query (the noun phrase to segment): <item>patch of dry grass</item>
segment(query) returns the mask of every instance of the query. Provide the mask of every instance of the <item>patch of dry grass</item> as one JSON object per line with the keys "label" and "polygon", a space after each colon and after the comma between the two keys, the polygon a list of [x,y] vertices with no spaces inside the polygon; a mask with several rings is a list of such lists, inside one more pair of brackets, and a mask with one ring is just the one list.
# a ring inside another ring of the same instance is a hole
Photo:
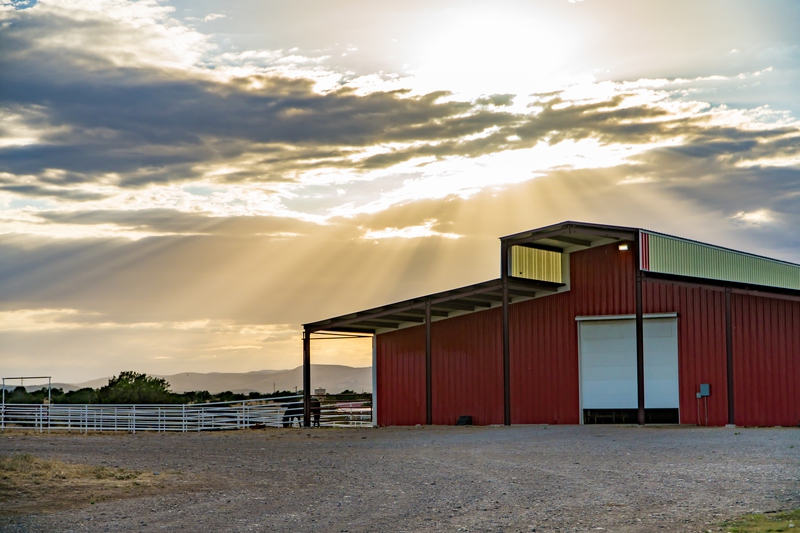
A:
{"label": "patch of dry grass", "polygon": [[49,480],[126,480],[139,478],[143,473],[139,471],[135,471],[122,468],[109,468],[102,466],[96,466],[76,464],[38,458],[29,453],[17,453],[7,458],[0,458],[0,479],[31,479],[34,483]]}
{"label": "patch of dry grass", "polygon": [[129,497],[161,491],[169,481],[180,474],[173,471],[158,475],[135,470],[72,463],[40,458],[28,453],[17,453],[0,459],[0,515],[18,514],[54,510],[94,503],[105,500]]}

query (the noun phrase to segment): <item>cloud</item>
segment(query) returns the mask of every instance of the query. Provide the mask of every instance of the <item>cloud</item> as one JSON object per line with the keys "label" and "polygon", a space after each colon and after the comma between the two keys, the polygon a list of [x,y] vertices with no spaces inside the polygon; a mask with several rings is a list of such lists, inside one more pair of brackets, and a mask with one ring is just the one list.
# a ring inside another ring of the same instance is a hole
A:
{"label": "cloud", "polygon": [[498,276],[498,236],[569,219],[639,226],[799,262],[800,238],[793,229],[800,225],[800,129],[790,113],[764,107],[730,108],[706,98],[724,84],[759,83],[776,73],[759,68],[732,74],[580,83],[541,94],[488,94],[472,99],[442,90],[414,90],[414,78],[384,73],[357,75],[335,67],[325,51],[271,50],[222,50],[216,37],[179,22],[169,7],[150,2],[60,0],[0,11],[0,221],[0,320],[6,320],[0,343],[18,364],[40,348],[52,355],[65,345],[74,361],[108,360],[109,375],[129,356],[179,364],[203,364],[204,357],[239,357],[231,360],[261,368],[266,344],[277,353],[298,355],[295,325]]}
{"label": "cloud", "polygon": [[189,213],[172,209],[143,209],[139,210],[117,211],[106,210],[98,211],[72,211],[68,212],[50,211],[42,211],[37,214],[41,219],[60,224],[90,225],[101,224],[113,224],[128,229],[149,232],[153,234],[177,234],[245,236],[252,235],[282,237],[288,235],[300,235],[307,234],[318,228],[317,224],[288,217],[261,217],[211,216],[201,213]]}
{"label": "cloud", "polygon": [[[560,169],[625,165],[633,175],[621,178],[629,184],[662,181],[681,171],[685,178],[673,178],[674,190],[692,189],[690,178],[744,168],[795,167],[799,136],[796,124],[764,108],[747,112],[675,98],[686,87],[712,78],[592,83],[530,96],[495,94],[468,101],[441,90],[419,95],[407,89],[362,91],[346,74],[336,74],[339,85],[324,91],[318,85],[320,62],[293,52],[259,51],[219,54],[210,38],[176,21],[167,6],[110,1],[102,7],[65,0],[2,13],[5,25],[0,44],[6,52],[0,59],[0,68],[5,74],[0,93],[0,107],[15,125],[0,131],[0,189],[13,198],[51,198],[67,205],[80,201],[84,206],[33,215],[50,223],[78,227],[110,225],[154,233],[239,230],[274,235],[284,233],[278,218],[317,219],[381,209],[424,197],[441,198],[451,193],[470,195],[485,187],[526,181]],[[191,186],[218,188],[214,193],[200,196],[187,191]],[[17,230],[36,232],[42,229],[19,221]],[[324,186],[346,191],[344,195],[326,196]],[[201,220],[206,214],[235,220]],[[379,201],[366,193],[373,188],[381,192]],[[188,213],[184,218],[166,214],[169,210]]]}
{"label": "cloud", "polygon": [[738,212],[733,218],[733,220],[744,224],[749,224],[758,225],[770,223],[774,221],[774,214],[769,211],[771,210],[761,209],[760,210],[749,212]]}
{"label": "cloud", "polygon": [[435,219],[429,219],[420,225],[399,227],[389,227],[379,230],[368,230],[363,237],[366,240],[376,240],[394,238],[415,239],[420,238],[437,237],[455,239],[462,237],[453,233],[443,233],[432,229],[437,222]]}
{"label": "cloud", "polygon": [[0,191],[4,191],[24,196],[33,197],[55,198],[60,200],[77,201],[96,200],[104,198],[102,194],[72,190],[64,188],[47,187],[38,185],[29,185],[15,184],[10,180],[0,178]]}

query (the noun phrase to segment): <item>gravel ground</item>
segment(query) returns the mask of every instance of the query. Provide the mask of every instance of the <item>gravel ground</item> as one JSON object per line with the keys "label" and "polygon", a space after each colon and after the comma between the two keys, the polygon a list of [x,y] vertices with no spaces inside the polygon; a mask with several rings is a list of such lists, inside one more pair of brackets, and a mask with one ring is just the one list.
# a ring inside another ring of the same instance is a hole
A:
{"label": "gravel ground", "polygon": [[185,434],[49,435],[7,433],[0,436],[0,454],[27,452],[45,458],[150,471],[180,472],[180,480],[159,493],[90,504],[65,510],[0,518],[0,531],[313,531],[328,532],[395,531],[620,531],[716,531],[720,522],[743,514],[800,507],[800,430],[675,427],[584,426],[516,426],[512,427],[431,427],[364,429],[277,429]]}

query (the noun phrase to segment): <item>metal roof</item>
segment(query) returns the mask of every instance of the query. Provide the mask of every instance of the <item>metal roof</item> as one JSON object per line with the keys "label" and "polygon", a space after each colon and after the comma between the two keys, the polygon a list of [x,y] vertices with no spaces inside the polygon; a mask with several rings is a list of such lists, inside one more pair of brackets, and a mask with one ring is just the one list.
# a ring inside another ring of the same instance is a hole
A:
{"label": "metal roof", "polygon": [[561,223],[506,236],[500,238],[501,242],[506,243],[510,246],[529,246],[556,251],[565,251],[569,249],[587,248],[613,241],[635,241],[639,228],[595,224],[567,221]]}
{"label": "metal roof", "polygon": [[641,230],[641,251],[642,271],[679,276],[783,289],[800,290],[800,265],[790,263],[716,246],[653,232]]}
{"label": "metal roof", "polygon": [[[480,283],[399,302],[303,325],[307,332],[328,331],[354,333],[374,333],[380,330],[389,330],[424,323],[426,301],[430,301],[432,321],[467,312],[473,312],[500,306],[502,302],[502,280],[498,278]],[[554,293],[564,284],[548,282],[519,279],[509,280],[509,293],[512,303],[532,298],[541,293]]]}
{"label": "metal roof", "polygon": [[567,221],[558,224],[503,237],[500,241],[512,246],[524,246],[554,251],[569,252],[618,241],[634,241],[639,246],[640,266],[645,273],[695,279],[712,282],[731,283],[755,287],[800,291],[800,265],[744,252],[639,228],[595,224]]}
{"label": "metal roof", "polygon": [[[566,253],[617,242],[630,242],[639,249],[640,268],[645,276],[690,279],[719,284],[732,283],[741,286],[758,289],[763,288],[796,294],[800,289],[800,265],[759,256],[638,228],[567,221],[561,223],[501,237],[503,249],[519,246],[561,253]],[[477,284],[450,290],[303,325],[307,332],[324,331],[355,333],[377,333],[424,323],[426,302],[430,301],[433,321],[457,315],[502,306],[502,277]],[[508,280],[511,303],[558,291],[565,283],[532,280],[516,277],[509,271]]]}

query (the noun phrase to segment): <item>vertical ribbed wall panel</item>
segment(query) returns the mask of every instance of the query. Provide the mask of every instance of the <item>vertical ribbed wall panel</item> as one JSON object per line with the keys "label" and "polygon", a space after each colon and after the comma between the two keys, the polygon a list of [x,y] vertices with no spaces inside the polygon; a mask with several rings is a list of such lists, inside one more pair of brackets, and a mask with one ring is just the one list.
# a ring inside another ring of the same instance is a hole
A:
{"label": "vertical ribbed wall panel", "polygon": [[[724,291],[690,287],[662,282],[647,281],[643,286],[644,313],[657,313],[678,312],[678,351],[680,414],[680,423],[687,424],[706,424],[706,402],[708,406],[708,425],[717,426],[727,424],[727,383]],[[710,384],[711,395],[707,399],[697,400],[696,395],[702,382]]]}
{"label": "vertical ribbed wall panel", "polygon": [[551,251],[535,249],[521,246],[512,246],[509,270],[508,274],[514,277],[518,277],[536,280],[549,281],[558,283],[562,283],[562,262],[563,254]]}
{"label": "vertical ribbed wall panel", "polygon": [[503,424],[502,314],[500,307],[432,323],[432,399],[434,424],[454,425],[460,415],[471,415],[475,425]]}
{"label": "vertical ribbed wall panel", "polygon": [[800,266],[771,259],[669,236],[648,233],[649,249],[649,270],[666,274],[778,287],[800,290]]}
{"label": "vertical ribbed wall panel", "polygon": [[735,413],[737,425],[780,426],[796,426],[800,421],[800,302],[738,294],[733,294],[732,301],[734,355]]}
{"label": "vertical ribbed wall panel", "polygon": [[577,328],[571,308],[571,293],[563,293],[512,305],[510,309],[511,403],[512,424],[579,424],[579,398]]}
{"label": "vertical ribbed wall panel", "polygon": [[424,325],[378,335],[377,340],[377,365],[378,423],[383,426],[426,424],[425,331]]}
{"label": "vertical ribbed wall panel", "polygon": [[635,312],[634,251],[620,251],[615,243],[570,254],[570,291],[572,295],[575,315],[607,315],[630,314]]}

